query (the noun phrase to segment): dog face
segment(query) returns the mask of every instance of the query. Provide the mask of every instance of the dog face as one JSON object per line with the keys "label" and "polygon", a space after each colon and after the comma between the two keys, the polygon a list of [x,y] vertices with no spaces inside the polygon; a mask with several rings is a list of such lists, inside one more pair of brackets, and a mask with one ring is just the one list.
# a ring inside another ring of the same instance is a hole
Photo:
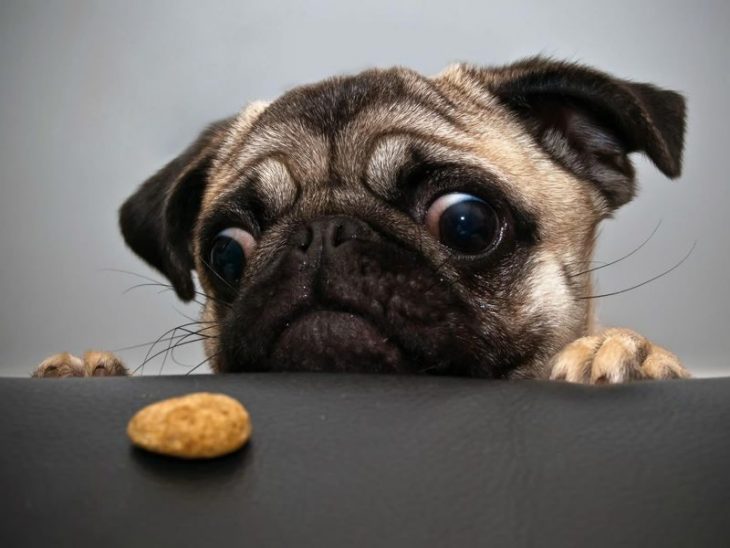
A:
{"label": "dog face", "polygon": [[238,115],[210,126],[191,147],[143,184],[121,209],[120,222],[126,241],[135,252],[167,276],[182,300],[196,296],[191,273],[195,269],[206,296],[203,315],[207,352],[215,371],[290,370],[421,372],[492,377],[535,377],[541,374],[548,359],[571,340],[586,334],[590,326],[590,263],[597,223],[634,196],[634,173],[627,154],[644,151],[667,177],[679,175],[684,127],[684,100],[674,92],[620,80],[584,67],[535,58],[497,69],[456,65],[429,79],[405,69],[375,70],[294,89],[270,104],[254,103]]}

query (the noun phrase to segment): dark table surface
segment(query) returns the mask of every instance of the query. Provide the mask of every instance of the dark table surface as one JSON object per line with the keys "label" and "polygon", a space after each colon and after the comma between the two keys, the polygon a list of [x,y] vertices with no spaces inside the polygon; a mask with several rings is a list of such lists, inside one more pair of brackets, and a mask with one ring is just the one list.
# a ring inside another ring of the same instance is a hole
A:
{"label": "dark table surface", "polygon": [[[612,546],[671,547],[730,546],[730,378],[640,383],[619,386],[591,387],[539,382],[496,382],[452,378],[309,374],[246,374],[224,376],[76,379],[0,379],[0,491],[0,546],[478,546]],[[196,391],[222,392],[238,398],[250,411],[254,427],[253,439],[243,451],[212,461],[186,463],[132,449],[124,430],[134,411],[155,400]]]}

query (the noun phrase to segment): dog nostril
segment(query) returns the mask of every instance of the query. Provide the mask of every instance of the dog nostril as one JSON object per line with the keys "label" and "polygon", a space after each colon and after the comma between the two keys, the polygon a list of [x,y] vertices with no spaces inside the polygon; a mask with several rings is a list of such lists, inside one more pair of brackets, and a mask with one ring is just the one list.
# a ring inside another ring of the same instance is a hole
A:
{"label": "dog nostril", "polygon": [[331,242],[334,247],[336,247],[348,241],[360,238],[364,236],[366,231],[359,223],[342,220],[337,222],[336,226],[333,228]]}
{"label": "dog nostril", "polygon": [[342,221],[335,223],[337,224],[333,227],[332,236],[332,244],[334,247],[338,246],[344,242],[347,238],[345,234],[345,227]]}
{"label": "dog nostril", "polygon": [[289,242],[289,246],[300,253],[307,255],[312,253],[317,254],[324,249],[333,250],[343,244],[355,240],[375,240],[375,235],[368,225],[362,221],[345,217],[327,217],[317,219],[299,228],[293,233]]}
{"label": "dog nostril", "polygon": [[299,229],[294,236],[293,241],[294,245],[301,251],[304,252],[308,249],[312,242],[313,236],[313,232],[310,226],[306,226]]}

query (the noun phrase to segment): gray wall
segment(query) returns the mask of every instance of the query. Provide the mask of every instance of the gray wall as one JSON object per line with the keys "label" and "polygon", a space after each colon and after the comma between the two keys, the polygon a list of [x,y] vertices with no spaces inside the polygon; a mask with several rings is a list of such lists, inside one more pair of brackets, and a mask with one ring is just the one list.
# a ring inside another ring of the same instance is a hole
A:
{"label": "gray wall", "polygon": [[[0,374],[25,375],[47,354],[65,350],[80,352],[89,347],[112,349],[150,341],[196,312],[176,302],[172,294],[148,287],[122,293],[139,280],[103,269],[113,268],[152,273],[124,247],[116,225],[116,208],[137,184],[181,150],[206,122],[231,113],[250,100],[275,97],[287,88],[337,73],[399,63],[432,74],[450,62],[501,63],[537,53],[586,62],[622,76],[684,91],[689,99],[689,128],[684,176],[677,182],[668,182],[644,159],[638,162],[642,193],[603,228],[597,259],[610,260],[632,250],[662,220],[661,228],[649,244],[630,259],[600,272],[598,290],[622,289],[651,277],[677,262],[697,239],[697,250],[679,270],[638,290],[600,301],[600,317],[603,324],[631,326],[669,346],[699,375],[729,375],[730,260],[727,227],[730,186],[727,175],[730,8],[728,2],[626,1],[591,3],[580,1],[402,1],[232,1],[204,2],[120,1],[116,2],[0,0]],[[195,344],[176,354],[182,363],[195,363],[201,351]],[[131,349],[120,353],[134,366],[145,352]],[[167,360],[164,372],[186,371]],[[146,373],[157,373],[162,365],[158,360]]]}

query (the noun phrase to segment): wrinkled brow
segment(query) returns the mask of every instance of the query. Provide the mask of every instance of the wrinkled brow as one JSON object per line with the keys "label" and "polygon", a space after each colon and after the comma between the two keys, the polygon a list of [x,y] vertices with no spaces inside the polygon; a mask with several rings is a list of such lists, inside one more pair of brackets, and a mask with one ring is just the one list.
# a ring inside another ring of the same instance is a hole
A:
{"label": "wrinkled brow", "polygon": [[295,180],[286,164],[278,159],[269,157],[257,164],[252,171],[257,193],[266,198],[266,205],[272,215],[278,216],[284,211],[291,208],[296,202],[301,192],[300,184]]}
{"label": "wrinkled brow", "polygon": [[[400,134],[387,134],[377,140],[367,161],[364,181],[371,191],[387,201],[393,200],[404,190],[400,187],[406,174],[425,164],[432,166],[456,165],[479,168],[487,172],[481,159],[466,150],[451,147],[446,143],[407,133]],[[497,179],[494,175],[489,179]]]}

